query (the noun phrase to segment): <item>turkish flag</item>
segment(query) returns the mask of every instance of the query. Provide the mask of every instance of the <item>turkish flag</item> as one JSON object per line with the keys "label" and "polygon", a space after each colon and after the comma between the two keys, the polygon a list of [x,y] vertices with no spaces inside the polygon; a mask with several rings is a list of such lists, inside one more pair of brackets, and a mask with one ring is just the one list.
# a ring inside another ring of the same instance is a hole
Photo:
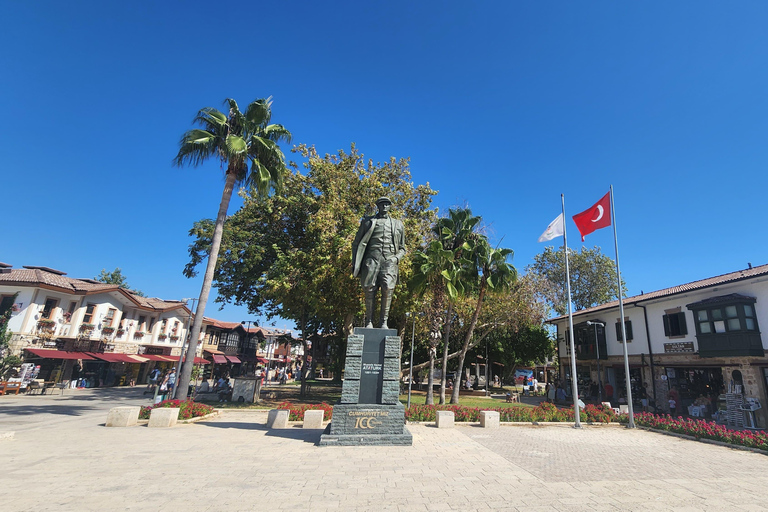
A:
{"label": "turkish flag", "polygon": [[573,216],[573,219],[581,235],[582,243],[585,239],[585,236],[601,228],[607,227],[611,225],[610,192],[609,192],[591,207],[584,211]]}

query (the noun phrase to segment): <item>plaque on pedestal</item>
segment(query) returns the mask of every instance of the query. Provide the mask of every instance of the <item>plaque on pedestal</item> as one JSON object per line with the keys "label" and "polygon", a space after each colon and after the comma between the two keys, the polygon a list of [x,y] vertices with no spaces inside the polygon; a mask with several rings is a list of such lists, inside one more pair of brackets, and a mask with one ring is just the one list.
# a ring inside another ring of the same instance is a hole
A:
{"label": "plaque on pedestal", "polygon": [[332,420],[320,440],[320,446],[344,445],[412,445],[412,436],[405,426],[404,406],[399,402],[400,340],[395,329],[355,328],[353,335],[348,338],[344,380],[341,399],[334,407]]}

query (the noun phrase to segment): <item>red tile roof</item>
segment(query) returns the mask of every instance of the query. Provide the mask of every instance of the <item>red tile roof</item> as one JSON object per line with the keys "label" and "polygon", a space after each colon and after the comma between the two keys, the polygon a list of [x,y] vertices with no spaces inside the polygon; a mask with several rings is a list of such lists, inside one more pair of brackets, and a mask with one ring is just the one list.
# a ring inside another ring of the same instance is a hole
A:
{"label": "red tile roof", "polygon": [[[625,298],[623,302],[625,306],[674,295],[702,289],[761,276],[768,275],[768,264],[759,266],[704,279],[652,292]],[[618,307],[620,302],[616,300],[611,302],[574,312],[574,314],[583,314],[595,312]],[[549,323],[560,319],[567,318],[567,315],[562,315],[548,320]]]}

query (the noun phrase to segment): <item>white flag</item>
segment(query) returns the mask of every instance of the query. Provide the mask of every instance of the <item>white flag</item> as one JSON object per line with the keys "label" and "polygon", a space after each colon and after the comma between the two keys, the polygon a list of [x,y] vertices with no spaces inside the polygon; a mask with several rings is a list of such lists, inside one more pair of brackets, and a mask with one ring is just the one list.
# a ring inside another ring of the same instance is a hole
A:
{"label": "white flag", "polygon": [[549,224],[543,234],[539,237],[538,242],[543,242],[551,240],[556,237],[564,235],[564,217],[562,213]]}

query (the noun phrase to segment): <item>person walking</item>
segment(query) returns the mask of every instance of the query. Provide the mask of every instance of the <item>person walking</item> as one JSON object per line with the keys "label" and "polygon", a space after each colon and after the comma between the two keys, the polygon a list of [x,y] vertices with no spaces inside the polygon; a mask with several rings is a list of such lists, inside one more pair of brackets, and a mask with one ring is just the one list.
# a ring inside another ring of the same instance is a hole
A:
{"label": "person walking", "polygon": [[153,394],[156,386],[157,386],[160,375],[160,371],[158,368],[154,368],[150,373],[148,377],[148,383],[147,387],[144,392],[144,394]]}

